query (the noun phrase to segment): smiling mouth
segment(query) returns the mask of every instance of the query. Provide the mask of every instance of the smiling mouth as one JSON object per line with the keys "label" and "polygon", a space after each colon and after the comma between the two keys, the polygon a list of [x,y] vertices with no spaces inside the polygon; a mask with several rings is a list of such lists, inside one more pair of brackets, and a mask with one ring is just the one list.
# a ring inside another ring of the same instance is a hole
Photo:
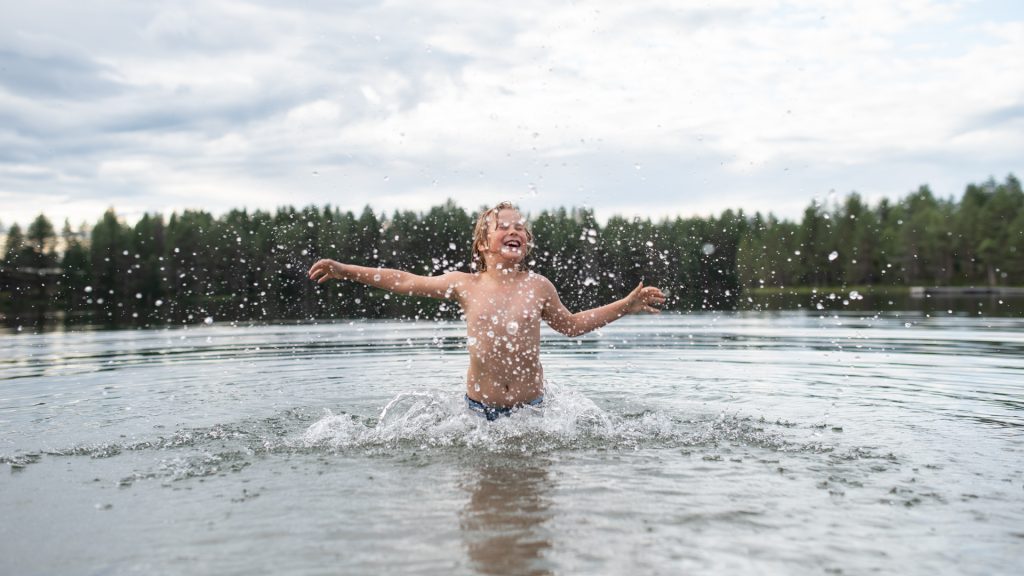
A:
{"label": "smiling mouth", "polygon": [[522,243],[517,240],[509,240],[502,245],[506,248],[519,249],[522,247]]}

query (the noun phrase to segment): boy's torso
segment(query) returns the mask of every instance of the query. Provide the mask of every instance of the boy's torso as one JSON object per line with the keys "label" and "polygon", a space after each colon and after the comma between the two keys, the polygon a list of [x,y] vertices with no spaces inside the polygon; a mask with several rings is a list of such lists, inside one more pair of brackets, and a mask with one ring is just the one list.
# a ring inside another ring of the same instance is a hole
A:
{"label": "boy's torso", "polygon": [[492,406],[509,406],[527,403],[543,394],[543,374],[539,358],[540,324],[545,303],[543,284],[538,276],[525,272],[518,272],[515,277],[498,281],[480,274],[470,277],[458,295],[467,321],[467,340],[470,362],[467,378],[467,394],[473,399]]}

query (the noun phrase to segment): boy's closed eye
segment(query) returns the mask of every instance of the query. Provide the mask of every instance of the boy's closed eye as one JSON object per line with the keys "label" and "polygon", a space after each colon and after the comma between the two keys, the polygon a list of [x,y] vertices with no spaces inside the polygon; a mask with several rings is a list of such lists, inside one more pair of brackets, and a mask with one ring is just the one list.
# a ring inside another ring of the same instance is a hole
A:
{"label": "boy's closed eye", "polygon": [[506,230],[513,227],[518,231],[525,230],[525,220],[521,220],[514,223],[508,222],[499,222],[497,227],[502,230]]}

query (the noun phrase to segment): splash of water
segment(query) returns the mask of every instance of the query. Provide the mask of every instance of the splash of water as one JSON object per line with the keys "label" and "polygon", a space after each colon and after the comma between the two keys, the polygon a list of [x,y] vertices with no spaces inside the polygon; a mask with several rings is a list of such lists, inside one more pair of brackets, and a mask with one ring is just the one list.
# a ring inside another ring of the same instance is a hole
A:
{"label": "splash of water", "polygon": [[643,447],[712,446],[722,442],[738,442],[773,449],[786,449],[787,441],[779,433],[766,431],[764,424],[742,417],[722,415],[711,419],[686,420],[663,412],[645,411],[635,414],[617,414],[606,411],[578,392],[548,382],[543,407],[524,407],[508,417],[489,422],[467,409],[463,399],[448,392],[412,392],[399,394],[386,405],[377,419],[363,420],[353,415],[328,412],[303,432],[298,446],[306,448],[326,448],[336,450],[410,447],[418,449],[468,448],[496,452],[524,452],[537,453],[558,450],[636,448]]}

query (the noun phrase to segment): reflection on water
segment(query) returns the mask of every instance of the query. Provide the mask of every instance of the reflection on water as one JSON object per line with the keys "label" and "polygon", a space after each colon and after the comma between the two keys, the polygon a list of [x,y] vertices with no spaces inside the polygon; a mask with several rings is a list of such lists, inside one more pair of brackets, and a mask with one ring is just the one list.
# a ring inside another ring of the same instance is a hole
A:
{"label": "reflection on water", "polygon": [[480,574],[497,575],[519,574],[537,576],[552,574],[550,563],[544,558],[552,546],[548,525],[553,515],[551,496],[553,484],[548,471],[549,462],[544,458],[496,458],[485,456],[467,472],[465,485],[469,493],[469,499],[460,514],[460,527],[467,552],[472,565]]}
{"label": "reflection on water", "polygon": [[1019,317],[1024,315],[1024,297],[1017,291],[1005,293],[918,293],[909,291],[904,287],[876,286],[858,290],[846,289],[815,289],[809,293],[806,289],[787,291],[753,291],[738,299],[738,309],[746,311],[796,311],[801,310],[824,313],[832,312],[887,313],[898,311],[918,313],[922,315],[941,316],[949,315],[987,317]]}
{"label": "reflection on water", "polygon": [[[864,314],[906,312],[939,317],[948,315],[978,317],[1012,318],[1024,316],[1024,299],[1019,290],[1005,293],[942,293],[914,296],[905,287],[875,286],[858,290],[825,288],[808,292],[806,288],[787,291],[745,291],[736,302],[736,310],[762,312],[859,313]],[[239,316],[238,302],[226,301],[211,309],[209,314],[188,314],[144,313],[134,318],[113,319],[105,315],[85,312],[68,313],[54,309],[0,309],[0,332],[19,333],[80,331],[111,329],[155,329],[185,326],[201,326],[208,315],[219,323],[240,326],[294,324],[297,320],[257,318]],[[686,314],[699,311],[679,308],[668,311]],[[719,312],[729,313],[728,309]]]}

